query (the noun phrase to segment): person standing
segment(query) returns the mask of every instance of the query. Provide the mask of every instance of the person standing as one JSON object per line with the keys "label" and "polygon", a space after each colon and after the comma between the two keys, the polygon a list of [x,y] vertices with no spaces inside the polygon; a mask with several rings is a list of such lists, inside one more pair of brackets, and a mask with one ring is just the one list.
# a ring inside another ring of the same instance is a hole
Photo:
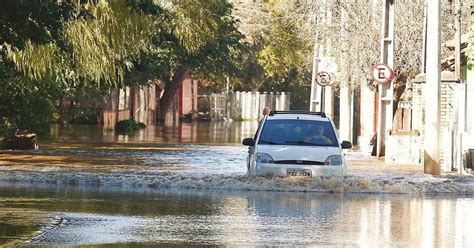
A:
{"label": "person standing", "polygon": [[370,141],[370,145],[372,146],[371,156],[376,156],[377,154],[377,134],[375,131]]}
{"label": "person standing", "polygon": [[262,115],[265,116],[266,116],[270,114],[271,110],[268,106],[266,106],[263,108]]}
{"label": "person standing", "polygon": [[266,106],[265,106],[262,111],[262,116],[263,117],[259,118],[258,122],[259,122],[257,130],[254,136],[254,140],[256,140],[257,136],[258,133],[261,127],[261,123],[264,117],[269,115],[271,111],[270,107]]}

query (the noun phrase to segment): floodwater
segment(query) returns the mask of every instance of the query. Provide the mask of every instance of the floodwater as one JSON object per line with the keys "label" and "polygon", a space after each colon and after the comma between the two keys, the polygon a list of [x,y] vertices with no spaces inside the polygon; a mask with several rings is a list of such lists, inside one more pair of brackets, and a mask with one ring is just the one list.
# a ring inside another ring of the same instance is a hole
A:
{"label": "floodwater", "polygon": [[50,137],[42,137],[39,150],[5,154],[4,159],[8,166],[0,166],[0,244],[24,246],[99,246],[138,247],[161,246],[186,247],[195,246],[343,246],[378,247],[382,246],[409,247],[468,247],[474,244],[472,229],[474,225],[474,199],[472,195],[474,184],[471,178],[435,178],[412,171],[397,170],[389,173],[361,169],[360,164],[375,162],[353,150],[347,154],[350,164],[348,175],[344,177],[305,179],[301,178],[252,177],[246,175],[245,159],[247,148],[239,144],[242,138],[253,136],[257,122],[199,123],[160,127],[151,127],[131,135],[116,135],[101,128],[78,126],[65,129],[56,128]]}

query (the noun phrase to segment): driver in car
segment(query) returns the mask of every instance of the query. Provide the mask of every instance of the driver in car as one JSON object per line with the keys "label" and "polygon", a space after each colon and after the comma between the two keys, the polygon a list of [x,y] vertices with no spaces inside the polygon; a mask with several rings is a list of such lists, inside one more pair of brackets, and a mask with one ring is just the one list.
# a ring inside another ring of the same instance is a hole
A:
{"label": "driver in car", "polygon": [[317,126],[317,128],[311,127],[307,136],[304,140],[306,142],[319,142],[323,141],[326,144],[332,144],[332,142],[324,133],[325,131],[323,126]]}

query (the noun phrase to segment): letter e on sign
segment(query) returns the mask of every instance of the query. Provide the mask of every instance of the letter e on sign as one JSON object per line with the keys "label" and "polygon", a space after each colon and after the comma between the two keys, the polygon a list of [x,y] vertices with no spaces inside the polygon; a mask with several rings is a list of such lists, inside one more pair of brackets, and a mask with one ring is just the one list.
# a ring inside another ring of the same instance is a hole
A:
{"label": "letter e on sign", "polygon": [[383,84],[387,83],[393,78],[394,74],[392,70],[388,65],[384,64],[378,64],[374,66],[371,71],[371,75],[372,79],[378,83]]}

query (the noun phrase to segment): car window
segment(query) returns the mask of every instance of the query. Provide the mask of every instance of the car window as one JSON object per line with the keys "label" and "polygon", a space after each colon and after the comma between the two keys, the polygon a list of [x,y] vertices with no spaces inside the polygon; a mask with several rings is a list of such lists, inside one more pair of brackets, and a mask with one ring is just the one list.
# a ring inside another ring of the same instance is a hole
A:
{"label": "car window", "polygon": [[258,144],[281,145],[298,145],[321,146],[328,146],[335,147],[339,146],[332,126],[330,122],[309,120],[267,120],[264,125],[262,131]]}

